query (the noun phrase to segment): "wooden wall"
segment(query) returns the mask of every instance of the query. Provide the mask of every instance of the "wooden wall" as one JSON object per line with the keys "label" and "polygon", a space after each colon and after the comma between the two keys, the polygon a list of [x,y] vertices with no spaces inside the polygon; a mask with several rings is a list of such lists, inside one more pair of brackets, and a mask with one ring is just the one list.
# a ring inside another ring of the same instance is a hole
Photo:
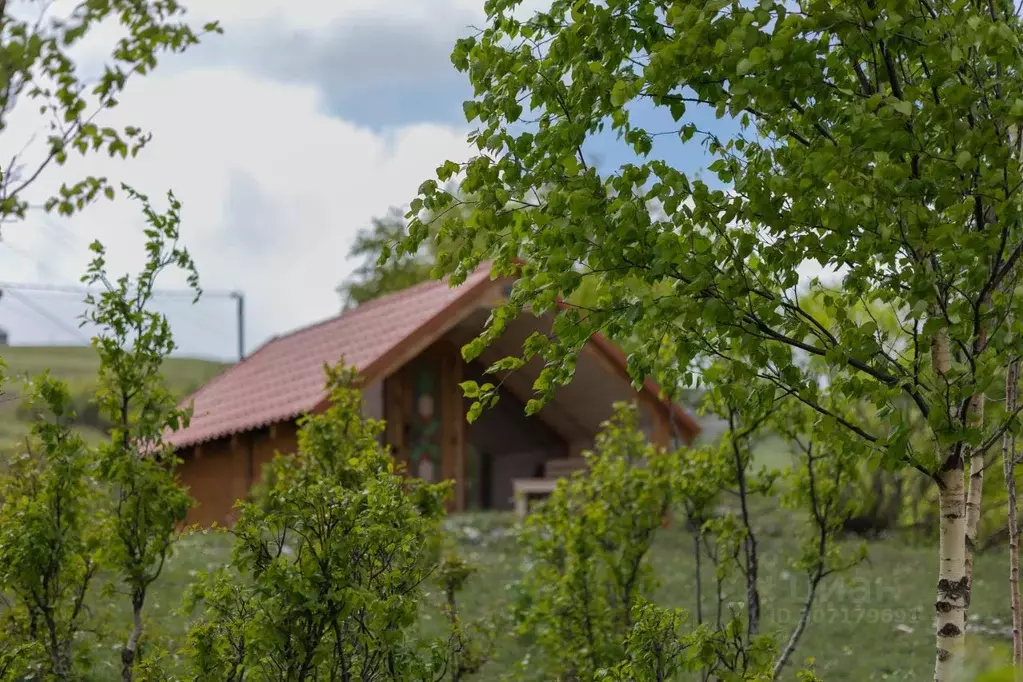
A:
{"label": "wooden wall", "polygon": [[178,471],[180,481],[188,488],[197,504],[189,511],[188,523],[209,526],[214,524],[229,525],[233,522],[235,502],[247,497],[252,486],[262,480],[262,468],[278,452],[289,454],[297,450],[297,428],[295,422],[285,422],[274,426],[201,444],[181,452],[182,462]]}
{"label": "wooden wall", "polygon": [[[448,506],[453,512],[467,509],[465,477],[469,430],[465,417],[468,401],[462,398],[458,385],[469,372],[456,344],[443,340],[429,347],[417,358],[383,381],[366,388],[366,416],[386,419],[385,441],[391,448],[399,466],[408,467],[410,459],[415,388],[413,384],[419,363],[427,363],[437,377],[435,409],[439,409],[440,427],[438,439],[439,465],[434,474],[436,479],[453,479],[456,483]],[[232,523],[235,501],[246,498],[252,485],[262,480],[262,468],[277,452],[292,453],[297,449],[297,427],[293,421],[202,444],[181,453],[183,461],[179,471],[180,477],[198,503],[189,514],[189,522],[206,526]],[[647,417],[646,430],[655,443],[667,446],[671,435],[670,424],[663,406],[646,393],[638,397]],[[568,443],[566,452],[551,453],[555,456],[575,455],[582,447],[592,447],[592,440]]]}
{"label": "wooden wall", "polygon": [[384,381],[384,417],[387,422],[385,436],[387,444],[391,446],[395,459],[401,466],[411,469],[411,454],[415,445],[411,440],[416,437],[412,425],[415,419],[415,387],[416,373],[424,363],[435,372],[439,379],[436,389],[436,405],[440,418],[439,446],[440,458],[437,480],[452,479],[456,483],[448,506],[452,510],[464,510],[466,506],[464,479],[466,430],[466,401],[462,398],[458,384],[462,381],[464,365],[459,349],[455,344],[442,340],[431,346],[418,357]]}

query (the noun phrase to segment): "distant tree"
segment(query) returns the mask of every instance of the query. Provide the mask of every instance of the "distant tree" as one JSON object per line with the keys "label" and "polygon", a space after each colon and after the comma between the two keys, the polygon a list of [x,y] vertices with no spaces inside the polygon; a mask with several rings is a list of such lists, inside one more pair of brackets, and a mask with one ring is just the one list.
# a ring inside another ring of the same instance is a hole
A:
{"label": "distant tree", "polygon": [[[446,255],[464,241],[473,242],[472,236],[458,230],[443,229],[443,224],[450,222],[461,224],[472,215],[471,191],[448,181],[443,191],[452,200],[444,205],[420,204],[412,222],[406,208],[392,207],[386,215],[372,218],[370,225],[359,230],[348,253],[348,258],[359,262],[354,270],[336,289],[342,300],[342,309],[346,310],[383,295],[397,292],[437,277],[439,265],[442,270],[446,263]],[[398,248],[403,244],[408,244],[410,224],[421,232],[415,236],[421,240],[417,249]]]}
{"label": "distant tree", "polygon": [[390,257],[394,246],[407,237],[407,222],[402,209],[392,208],[386,216],[373,218],[369,227],[360,229],[348,254],[348,258],[360,261],[351,274],[337,289],[342,299],[342,309],[349,309],[383,295],[396,292],[431,279],[431,273],[436,261],[436,248],[433,241],[425,242],[418,251]]}

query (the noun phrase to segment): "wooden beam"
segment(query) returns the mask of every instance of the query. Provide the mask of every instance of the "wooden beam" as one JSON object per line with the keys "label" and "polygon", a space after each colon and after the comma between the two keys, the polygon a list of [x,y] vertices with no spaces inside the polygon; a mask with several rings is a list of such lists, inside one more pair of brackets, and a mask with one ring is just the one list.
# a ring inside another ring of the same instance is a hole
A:
{"label": "wooden beam", "polygon": [[[544,406],[536,416],[546,424],[568,443],[581,438],[591,438],[594,434],[582,425],[559,403],[556,397]],[[500,382],[511,394],[524,403],[534,397],[532,386],[534,379],[528,377],[525,373],[536,360],[534,360],[516,372],[500,372],[483,375],[486,380],[496,384]],[[504,355],[487,349],[479,358],[481,364],[486,368]]]}
{"label": "wooden beam", "polygon": [[465,457],[467,421],[467,403],[463,397],[459,385],[463,379],[465,363],[461,356],[461,349],[459,344],[447,338],[442,338],[431,348],[439,358],[441,365],[442,439],[442,477],[454,481],[454,498],[450,506],[453,511],[464,511],[466,507],[466,482]]}
{"label": "wooden beam", "polygon": [[465,511],[467,507],[466,478],[467,412],[467,403],[462,394],[459,385],[463,381],[464,362],[459,351],[455,350],[453,374],[454,390],[452,397],[453,409],[456,415],[453,439],[453,446],[455,454],[456,493],[456,510]]}
{"label": "wooden beam", "polygon": [[257,431],[251,431],[248,435],[246,446],[245,458],[246,474],[247,481],[246,488],[246,499],[250,499],[253,486],[257,483],[257,479],[255,463],[255,446],[257,438]]}
{"label": "wooden beam", "polygon": [[457,471],[455,434],[460,415],[456,400],[458,388],[455,378],[455,362],[457,358],[453,345],[445,343],[437,343],[434,355],[439,366],[440,379],[439,384],[439,408],[441,413],[440,474],[442,480],[453,480],[455,484],[454,497],[448,501],[449,510],[458,510],[458,489],[462,478]]}
{"label": "wooden beam", "polygon": [[653,432],[651,436],[651,440],[654,444],[664,448],[668,448],[670,443],[671,430],[668,416],[659,411],[654,411],[654,423]]}
{"label": "wooden beam", "polygon": [[385,414],[386,425],[385,434],[386,441],[392,450],[392,455],[397,463],[404,463],[404,412],[403,408],[404,402],[402,373],[399,369],[399,373],[386,377],[384,386]]}

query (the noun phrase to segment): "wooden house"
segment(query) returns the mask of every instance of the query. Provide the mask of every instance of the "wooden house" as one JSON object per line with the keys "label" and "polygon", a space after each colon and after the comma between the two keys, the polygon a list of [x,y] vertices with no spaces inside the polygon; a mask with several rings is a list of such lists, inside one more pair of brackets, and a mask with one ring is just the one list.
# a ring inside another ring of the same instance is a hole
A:
{"label": "wooden house", "polygon": [[366,416],[387,420],[386,441],[409,474],[430,480],[454,479],[453,510],[513,508],[513,480],[543,478],[589,447],[615,401],[637,400],[643,427],[653,441],[666,445],[675,437],[689,442],[700,430],[688,412],[659,398],[659,390],[650,380],[637,392],[628,379],[624,354],[602,337],[592,337],[579,359],[575,376],[537,415],[527,417],[523,409],[541,365],[537,359],[502,379],[500,402],[470,425],[465,418],[468,402],[461,395],[459,383],[467,379],[494,380],[483,372],[495,360],[518,351],[527,335],[550,326],[550,321],[523,313],[478,361],[464,363],[459,349],[481,331],[493,307],[501,301],[512,282],[493,278],[485,265],[459,287],[451,288],[444,282],[430,282],[363,304],[339,316],[272,339],[242,361],[226,370],[189,398],[194,410],[190,426],[167,436],[182,458],[180,477],[197,501],[189,521],[204,524],[231,522],[234,506],[261,478],[261,467],[276,454],[295,451],[298,417],[325,407],[324,364],[343,360],[361,375]]}

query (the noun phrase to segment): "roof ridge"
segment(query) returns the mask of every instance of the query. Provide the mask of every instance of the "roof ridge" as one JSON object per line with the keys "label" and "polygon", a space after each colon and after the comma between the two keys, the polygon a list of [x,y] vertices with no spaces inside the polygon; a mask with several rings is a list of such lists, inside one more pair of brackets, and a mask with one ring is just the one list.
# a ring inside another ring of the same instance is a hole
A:
{"label": "roof ridge", "polygon": [[438,280],[432,279],[421,282],[401,290],[381,295],[354,307],[331,316],[296,327],[288,331],[276,335],[270,340],[279,340],[291,337],[304,332],[309,331],[347,316],[353,316],[358,313],[363,312],[406,297],[411,293],[436,287],[447,282],[445,278]]}

